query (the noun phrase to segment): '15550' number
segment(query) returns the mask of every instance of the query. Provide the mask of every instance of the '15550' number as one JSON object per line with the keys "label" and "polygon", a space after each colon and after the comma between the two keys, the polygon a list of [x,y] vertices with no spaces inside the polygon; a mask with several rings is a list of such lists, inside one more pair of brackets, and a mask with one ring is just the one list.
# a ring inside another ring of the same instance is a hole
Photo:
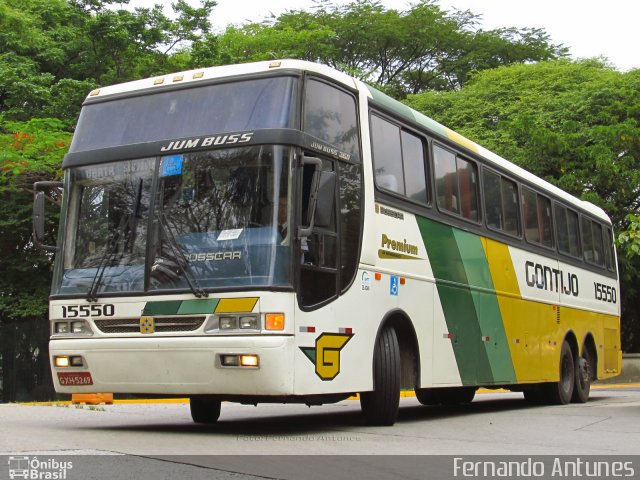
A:
{"label": "'15550' number", "polygon": [[617,295],[616,288],[606,285],[594,282],[594,289],[595,299],[610,303],[617,303]]}
{"label": "'15550' number", "polygon": [[91,305],[62,305],[62,314],[63,318],[92,317],[100,317],[102,316],[107,317],[114,316],[115,312],[114,304],[93,304]]}

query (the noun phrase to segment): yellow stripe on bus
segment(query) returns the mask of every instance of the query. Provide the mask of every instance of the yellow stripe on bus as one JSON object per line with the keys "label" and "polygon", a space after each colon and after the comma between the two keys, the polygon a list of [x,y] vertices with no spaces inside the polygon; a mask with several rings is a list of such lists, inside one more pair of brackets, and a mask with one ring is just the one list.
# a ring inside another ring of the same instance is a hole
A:
{"label": "yellow stripe on bus", "polygon": [[215,309],[214,313],[243,313],[252,312],[258,301],[258,297],[248,297],[246,298],[224,298],[219,301]]}
{"label": "yellow stripe on bus", "polygon": [[517,380],[520,384],[535,381],[557,381],[559,375],[558,362],[556,353],[558,346],[554,344],[555,329],[552,324],[555,324],[555,306],[522,299],[512,259],[507,245],[483,237],[483,243],[499,305]]}

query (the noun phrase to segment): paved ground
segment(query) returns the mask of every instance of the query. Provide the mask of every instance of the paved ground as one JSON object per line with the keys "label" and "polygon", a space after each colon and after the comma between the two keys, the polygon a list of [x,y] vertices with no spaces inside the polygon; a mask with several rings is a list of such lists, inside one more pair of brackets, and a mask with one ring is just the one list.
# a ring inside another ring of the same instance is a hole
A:
{"label": "paved ground", "polygon": [[[211,478],[290,478],[279,470],[284,464],[278,457],[265,457],[260,467],[252,468],[252,461],[228,455],[439,455],[640,455],[640,386],[621,388],[595,388],[587,404],[560,406],[530,406],[519,393],[479,393],[472,404],[464,407],[423,407],[413,398],[402,398],[399,420],[394,427],[369,427],[362,424],[358,401],[352,401],[312,408],[296,405],[272,405],[246,406],[224,403],[219,423],[211,427],[192,424],[187,403],[122,403],[92,407],[84,406],[0,405],[0,455],[38,455],[40,459],[50,455],[126,455],[114,464],[114,457],[91,460],[106,465],[120,465],[123,478],[131,478],[131,469],[150,468],[145,462],[170,462],[175,471],[168,478],[200,478],[192,471],[188,474],[179,469],[199,469]],[[212,464],[214,457],[195,457],[174,462],[163,457],[173,455],[225,455]],[[340,462],[371,464],[371,457],[354,457]],[[405,457],[380,457],[379,462],[387,466]],[[313,478],[307,457],[303,477]],[[317,470],[319,478],[327,478],[326,468]],[[120,478],[112,471],[109,478]],[[0,465],[0,479],[5,477]],[[213,467],[218,476],[211,476]]]}

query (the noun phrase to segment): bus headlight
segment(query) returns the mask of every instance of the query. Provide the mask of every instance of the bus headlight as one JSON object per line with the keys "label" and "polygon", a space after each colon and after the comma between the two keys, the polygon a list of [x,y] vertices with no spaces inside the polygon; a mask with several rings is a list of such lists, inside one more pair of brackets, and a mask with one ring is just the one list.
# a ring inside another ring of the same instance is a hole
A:
{"label": "bus headlight", "polygon": [[67,322],[56,322],[54,325],[54,333],[57,334],[68,334],[69,332],[69,323]]}
{"label": "bus headlight", "polygon": [[76,334],[85,334],[89,332],[87,323],[83,320],[81,321],[75,321],[71,322],[71,333]]}
{"label": "bus headlight", "polygon": [[93,335],[91,328],[86,320],[75,320],[73,321],[55,321],[53,325],[53,335],[83,335],[81,336]]}
{"label": "bus headlight", "polygon": [[237,319],[236,317],[232,317],[228,316],[230,317],[220,317],[219,320],[219,326],[220,330],[228,330],[237,329]]}
{"label": "bus headlight", "polygon": [[240,329],[252,329],[256,330],[259,328],[258,321],[258,317],[256,316],[241,316],[239,320],[239,325]]}

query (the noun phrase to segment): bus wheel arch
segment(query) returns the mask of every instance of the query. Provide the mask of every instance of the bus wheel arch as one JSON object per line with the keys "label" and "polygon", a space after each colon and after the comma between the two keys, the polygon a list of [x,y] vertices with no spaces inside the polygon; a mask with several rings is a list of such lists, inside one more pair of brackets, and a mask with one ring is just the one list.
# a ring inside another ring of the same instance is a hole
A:
{"label": "bus wheel arch", "polygon": [[379,335],[383,328],[388,326],[395,330],[398,342],[401,360],[401,388],[408,389],[413,389],[420,383],[420,356],[419,347],[415,330],[409,316],[403,310],[395,310],[388,313],[381,323]]}
{"label": "bus wheel arch", "polygon": [[419,379],[418,370],[419,359],[415,332],[406,314],[399,311],[393,311],[385,316],[377,333],[374,348],[372,371],[373,379],[373,390],[360,393],[360,402],[366,423],[372,425],[393,425],[397,417],[399,405],[400,390],[405,384],[410,383],[412,388]]}

